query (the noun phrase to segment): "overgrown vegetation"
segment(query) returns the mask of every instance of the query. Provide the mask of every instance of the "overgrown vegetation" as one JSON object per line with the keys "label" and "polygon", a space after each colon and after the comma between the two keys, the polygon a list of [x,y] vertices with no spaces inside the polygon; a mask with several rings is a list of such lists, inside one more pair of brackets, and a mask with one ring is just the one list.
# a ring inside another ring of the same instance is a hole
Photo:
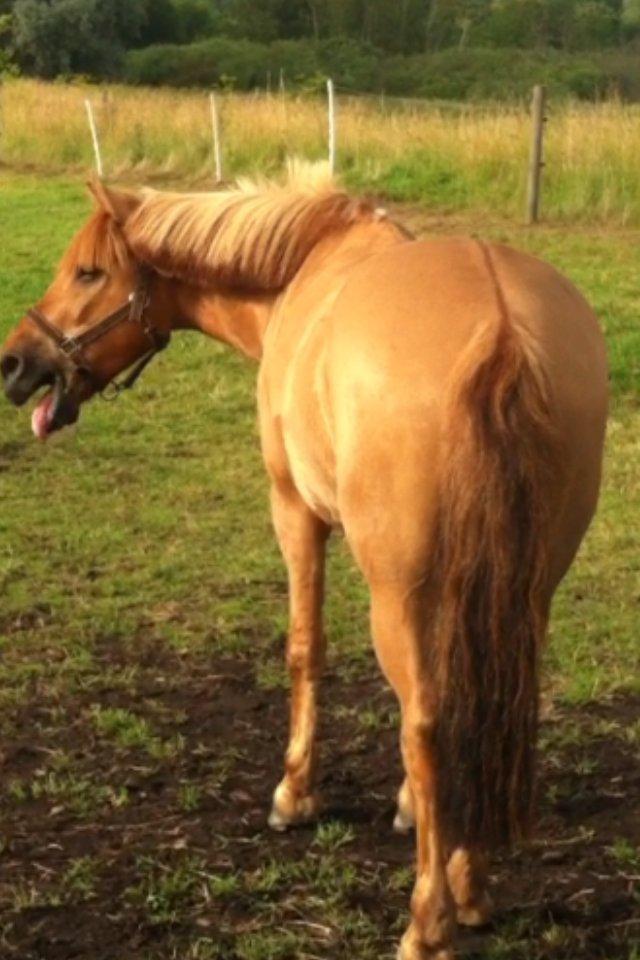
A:
{"label": "overgrown vegetation", "polygon": [[640,95],[640,69],[636,52],[640,37],[640,3],[636,0],[402,0],[397,4],[379,0],[126,0],[0,0],[0,71],[9,61],[22,71],[47,78],[81,75],[97,78],[122,78],[135,83],[187,86],[213,86],[243,90],[276,88],[282,79],[290,89],[315,89],[328,74],[345,90],[454,99],[473,98],[518,99],[536,82],[546,82],[557,95],[594,99],[613,94],[635,99]]}
{"label": "overgrown vegetation", "polygon": [[[497,212],[518,221],[523,215],[531,125],[524,107],[447,105],[442,103],[409,105],[390,99],[340,97],[338,105],[338,167],[349,187],[399,201],[416,201],[450,212],[473,211]],[[15,168],[54,172],[72,170],[84,175],[94,164],[83,100],[87,95],[93,100],[107,177],[141,181],[151,178],[178,178],[205,186],[212,184],[213,170],[210,105],[207,96],[197,93],[112,86],[96,90],[85,85],[47,84],[19,79],[6,82],[2,95],[4,124],[0,133],[0,162]],[[547,128],[542,215],[551,221],[621,224],[640,224],[640,179],[637,173],[637,158],[640,154],[640,108],[616,103],[551,105]],[[297,155],[313,159],[327,156],[327,123],[325,103],[313,97],[227,94],[220,97],[225,175],[229,178],[242,173],[279,174],[287,156]]]}
{"label": "overgrown vegetation", "polygon": [[640,70],[636,55],[619,53],[565,54],[555,50],[529,51],[518,48],[452,48],[427,54],[389,56],[379,51],[346,41],[281,41],[266,45],[243,40],[216,38],[185,46],[160,45],[129,52],[124,63],[124,79],[131,83],[185,87],[215,87],[244,90],[278,86],[280,75],[289,88],[312,91],[321,89],[327,76],[334,77],[342,91],[384,93],[394,96],[412,96],[453,100],[512,99],[527,98],[534,83],[546,83],[553,97],[570,97],[592,100],[612,96],[635,100],[640,93]]}

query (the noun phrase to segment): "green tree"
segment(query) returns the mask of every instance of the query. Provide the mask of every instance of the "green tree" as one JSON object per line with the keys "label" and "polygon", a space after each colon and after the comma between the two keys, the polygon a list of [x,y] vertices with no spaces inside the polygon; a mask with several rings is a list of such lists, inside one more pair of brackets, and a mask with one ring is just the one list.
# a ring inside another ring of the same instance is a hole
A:
{"label": "green tree", "polygon": [[221,16],[209,0],[172,0],[172,5],[177,21],[177,33],[173,40],[182,43],[188,43],[206,38],[219,31]]}
{"label": "green tree", "polygon": [[137,38],[136,46],[144,46],[161,43],[169,43],[176,42],[180,31],[176,6],[172,0],[147,0],[145,21]]}
{"label": "green tree", "polygon": [[275,0],[267,0],[259,5],[253,0],[232,0],[224,9],[223,20],[223,31],[231,36],[261,42],[269,42],[277,38],[279,33],[279,27]]}
{"label": "green tree", "polygon": [[9,12],[0,12],[0,76],[4,73],[12,68],[12,46],[11,42],[12,34],[12,18]]}
{"label": "green tree", "polygon": [[604,0],[584,0],[575,6],[571,47],[577,49],[591,49],[609,46],[616,41],[618,34],[618,20],[614,9]]}
{"label": "green tree", "polygon": [[621,25],[624,36],[628,37],[632,37],[640,33],[640,0],[624,0],[621,12]]}
{"label": "green tree", "polygon": [[431,49],[439,49],[444,47],[457,46],[461,48],[468,46],[476,29],[489,14],[491,0],[433,0],[428,10],[427,25],[427,46]]}
{"label": "green tree", "polygon": [[481,37],[483,41],[498,47],[542,48],[548,46],[549,36],[549,8],[547,0],[494,0],[489,16],[483,26]]}
{"label": "green tree", "polygon": [[52,0],[48,3],[41,0],[17,0],[13,10],[13,41],[19,62],[27,68],[44,77],[53,77],[60,73],[78,72],[94,75],[110,75],[117,72],[125,49],[138,36],[146,17],[146,0]]}

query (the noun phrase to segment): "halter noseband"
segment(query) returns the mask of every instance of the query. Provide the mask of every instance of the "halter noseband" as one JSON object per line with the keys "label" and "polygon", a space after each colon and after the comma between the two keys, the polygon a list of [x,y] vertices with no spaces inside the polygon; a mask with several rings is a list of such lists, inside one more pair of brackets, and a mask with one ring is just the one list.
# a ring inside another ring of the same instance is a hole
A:
{"label": "halter noseband", "polygon": [[[166,347],[170,340],[170,335],[155,328],[148,320],[145,315],[150,299],[150,290],[152,271],[146,267],[140,267],[136,287],[126,303],[99,322],[75,336],[67,336],[60,330],[38,309],[32,308],[27,311],[27,315],[53,342],[58,349],[74,367],[77,374],[89,379],[104,399],[114,399],[123,391],[131,388],[155,355]],[[112,380],[110,384],[103,384],[93,371],[82,354],[85,348],[97,341],[125,320],[139,324],[150,343],[150,349],[133,365],[129,374],[121,381]],[[111,389],[109,395],[105,392],[110,385]]]}

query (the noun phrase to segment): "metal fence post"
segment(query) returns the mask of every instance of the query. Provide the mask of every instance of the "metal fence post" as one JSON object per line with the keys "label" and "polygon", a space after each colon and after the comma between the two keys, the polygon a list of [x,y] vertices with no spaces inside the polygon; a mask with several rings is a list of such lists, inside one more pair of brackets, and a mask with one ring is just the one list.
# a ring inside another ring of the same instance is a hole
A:
{"label": "metal fence post", "polygon": [[89,99],[84,99],[92,140],[95,158],[96,168],[99,177],[103,178],[103,166],[101,153],[98,134],[91,102]]}
{"label": "metal fence post", "polygon": [[327,80],[328,108],[329,138],[329,166],[332,176],[336,170],[337,139],[336,120],[335,91],[334,84],[332,79]]}

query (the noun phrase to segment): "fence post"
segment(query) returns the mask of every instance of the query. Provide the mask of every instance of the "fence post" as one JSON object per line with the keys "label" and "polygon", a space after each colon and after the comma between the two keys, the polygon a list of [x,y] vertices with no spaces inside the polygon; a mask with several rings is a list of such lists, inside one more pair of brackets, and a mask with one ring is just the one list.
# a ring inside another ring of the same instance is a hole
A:
{"label": "fence post", "polygon": [[103,167],[99,139],[91,102],[88,98],[84,100],[92,139],[95,158],[96,168],[99,177],[103,178]]}
{"label": "fence post", "polygon": [[538,222],[539,217],[542,170],[544,166],[543,154],[544,146],[544,126],[546,119],[545,113],[546,101],[546,87],[537,84],[533,89],[532,110],[533,127],[528,180],[527,201],[527,224],[532,225]]}
{"label": "fence post", "polygon": [[332,79],[327,80],[328,106],[329,138],[329,166],[332,176],[336,170],[337,137],[336,124],[336,116],[335,93],[334,83]]}
{"label": "fence post", "polygon": [[219,112],[217,99],[215,93],[211,92],[210,98],[214,156],[216,184],[220,184],[223,180],[223,168],[222,155],[221,132]]}

